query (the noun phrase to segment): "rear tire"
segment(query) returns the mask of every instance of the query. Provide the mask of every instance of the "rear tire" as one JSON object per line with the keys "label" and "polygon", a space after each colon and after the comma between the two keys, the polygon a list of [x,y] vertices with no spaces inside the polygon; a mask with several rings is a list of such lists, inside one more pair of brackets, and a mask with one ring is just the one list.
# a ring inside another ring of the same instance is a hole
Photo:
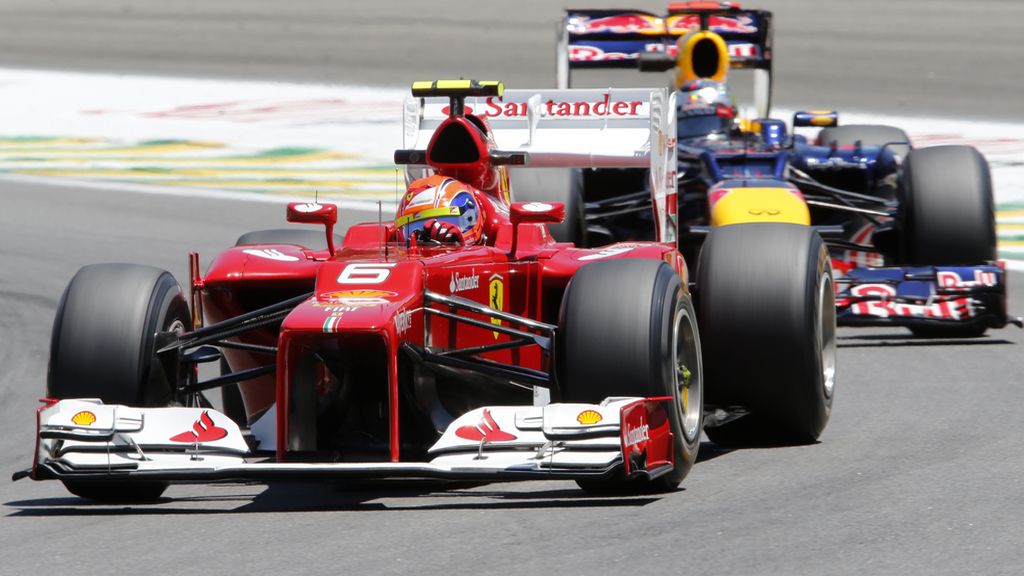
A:
{"label": "rear tire", "polygon": [[642,397],[671,396],[674,400],[668,410],[674,441],[675,469],[649,482],[601,481],[580,481],[580,487],[597,492],[615,491],[668,490],[677,488],[696,460],[703,420],[703,384],[699,336],[693,305],[678,274],[664,262],[641,259],[621,259],[590,264],[579,269],[568,286],[562,304],[557,344],[557,374],[564,401],[598,403],[611,396],[633,396]]}
{"label": "rear tire", "polygon": [[704,244],[698,271],[698,306],[703,345],[707,403],[724,408],[742,406],[750,414],[723,425],[704,429],[714,442],[727,445],[773,444],[804,444],[816,441],[829,420],[834,391],[836,332],[834,294],[831,264],[822,238],[808,226],[773,223],[731,225],[713,229]]}
{"label": "rear tire", "polygon": [[[157,332],[192,330],[191,316],[180,287],[170,273],[153,267],[129,264],[97,264],[84,267],[71,280],[60,301],[53,327],[46,394],[52,398],[100,398],[104,403],[146,407],[172,405],[179,382],[172,382],[156,357],[155,338]],[[71,493],[90,499],[114,502],[157,500],[167,486],[166,482],[66,482],[65,486]]]}

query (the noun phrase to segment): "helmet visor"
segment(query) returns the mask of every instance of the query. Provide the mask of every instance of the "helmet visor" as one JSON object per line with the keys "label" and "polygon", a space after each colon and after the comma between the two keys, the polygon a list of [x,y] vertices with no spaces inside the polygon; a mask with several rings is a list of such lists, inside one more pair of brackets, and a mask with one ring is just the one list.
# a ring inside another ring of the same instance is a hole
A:
{"label": "helmet visor", "polygon": [[397,219],[395,224],[397,228],[402,230],[403,239],[410,239],[415,232],[422,229],[427,221],[432,219],[457,226],[461,232],[465,232],[472,228],[476,221],[475,210],[465,210],[461,207],[453,206],[426,209],[412,214],[404,215]]}

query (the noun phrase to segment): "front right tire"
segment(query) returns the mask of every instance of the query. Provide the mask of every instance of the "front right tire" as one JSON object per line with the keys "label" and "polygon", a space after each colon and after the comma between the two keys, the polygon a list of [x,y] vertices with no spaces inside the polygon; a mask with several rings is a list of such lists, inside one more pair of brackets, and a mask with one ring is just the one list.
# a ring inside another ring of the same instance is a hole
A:
{"label": "front right tire", "polygon": [[[916,266],[938,266],[975,265],[993,261],[997,258],[994,203],[990,170],[986,160],[974,147],[953,145],[915,149],[907,158],[900,178],[898,224],[902,264]],[[979,323],[952,323],[948,325],[922,325],[909,328],[915,335],[932,338],[960,338],[982,336],[989,326]]]}
{"label": "front right tire", "polygon": [[[144,407],[168,406],[174,403],[176,391],[181,382],[173,381],[156,356],[156,336],[158,332],[184,332],[192,329],[191,316],[180,286],[170,273],[153,267],[131,264],[97,264],[84,267],[72,278],[61,299],[53,325],[46,395],[51,398],[99,398],[105,403]],[[64,481],[67,490],[81,497],[108,502],[139,502],[156,500],[167,487],[167,482]]]}
{"label": "front right tire", "polygon": [[626,482],[622,480],[577,482],[585,489],[596,492],[623,491],[671,490],[679,485],[696,460],[703,423],[703,375],[699,332],[693,306],[678,274],[665,262],[642,259],[619,259],[589,264],[579,269],[567,287],[562,304],[556,348],[557,375],[564,401],[598,403],[612,396],[656,397],[668,396],[673,399],[667,407],[674,443],[675,468],[670,472],[647,482]]}

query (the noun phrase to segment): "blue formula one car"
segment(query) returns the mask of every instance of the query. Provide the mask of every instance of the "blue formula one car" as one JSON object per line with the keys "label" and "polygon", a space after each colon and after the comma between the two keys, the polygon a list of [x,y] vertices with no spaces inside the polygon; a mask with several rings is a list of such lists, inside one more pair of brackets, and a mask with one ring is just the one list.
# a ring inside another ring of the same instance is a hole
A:
{"label": "blue formula one car", "polygon": [[[836,278],[837,322],[848,325],[901,325],[925,337],[973,337],[1021,320],[1006,314],[1006,271],[997,259],[992,185],[987,161],[975,148],[964,146],[913,147],[903,129],[878,125],[840,125],[835,111],[796,112],[790,124],[770,117],[772,54],[771,12],[745,9],[733,2],[683,2],[670,4],[665,15],[633,10],[568,10],[559,44],[558,84],[570,87],[574,70],[624,68],[674,73],[677,117],[677,195],[666,206],[676,239],[690,262],[695,260],[717,228],[740,222],[788,222],[815,226],[828,243]],[[649,188],[652,176],[641,170],[586,169],[572,173],[560,199],[579,217],[555,233],[584,246],[667,235],[652,225]],[[736,68],[753,70],[754,111],[746,118],[740,117],[726,81],[727,72]],[[796,134],[798,128],[820,128],[815,135]]]}

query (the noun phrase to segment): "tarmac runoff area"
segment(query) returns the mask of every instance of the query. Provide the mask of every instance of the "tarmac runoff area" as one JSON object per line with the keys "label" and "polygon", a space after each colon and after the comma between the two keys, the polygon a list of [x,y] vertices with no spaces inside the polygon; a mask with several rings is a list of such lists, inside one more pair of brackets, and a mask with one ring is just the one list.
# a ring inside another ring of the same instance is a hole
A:
{"label": "tarmac runoff area", "polygon": [[[375,211],[379,200],[385,211],[392,210],[401,181],[391,159],[393,150],[401,146],[401,106],[406,90],[338,85],[171,78],[145,76],[0,69],[0,83],[4,88],[4,105],[0,110],[0,180],[44,183],[56,178],[84,187],[280,203],[287,199],[319,197],[337,202],[345,209]],[[1024,124],[892,116],[840,110],[841,123],[889,124],[905,128],[916,146],[963,144],[975,146],[989,159],[995,188],[1000,256],[1016,269],[1024,269]],[[775,110],[775,117],[791,118],[792,110]]]}

